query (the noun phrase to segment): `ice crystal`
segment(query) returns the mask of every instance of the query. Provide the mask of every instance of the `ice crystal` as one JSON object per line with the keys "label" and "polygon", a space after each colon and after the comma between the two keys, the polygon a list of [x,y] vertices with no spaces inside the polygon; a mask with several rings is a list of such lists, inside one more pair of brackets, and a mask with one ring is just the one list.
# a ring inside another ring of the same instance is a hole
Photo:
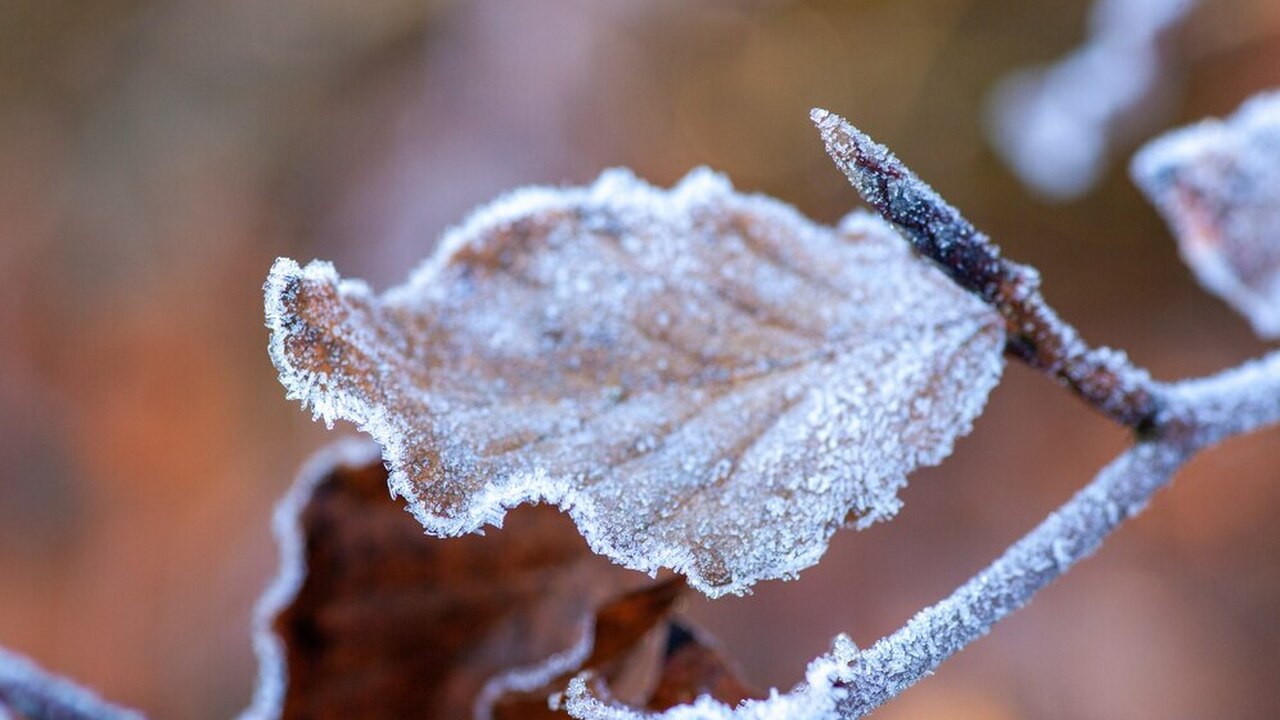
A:
{"label": "ice crystal", "polygon": [[499,199],[447,234],[438,251],[404,285],[377,296],[363,282],[340,279],[330,263],[278,260],[265,287],[271,354],[287,390],[326,421],[351,420],[381,443],[392,486],[430,534],[457,535],[500,523],[507,508],[526,502],[553,502],[568,511],[594,550],[637,570],[673,567],[709,596],[743,591],[760,579],[792,576],[817,561],[834,531],[851,520],[861,527],[895,514],[907,472],[940,461],[979,413],[1002,368],[1003,331],[997,315],[916,257],[888,225],[865,214],[852,215],[837,228],[817,226],[777,200],[737,194],[723,177],[701,168],[665,192],[621,170],[607,171],[589,188],[526,188]]}
{"label": "ice crystal", "polygon": [[1131,169],[1136,182],[1160,211],[1177,236],[1182,257],[1192,267],[1201,283],[1247,317],[1262,337],[1280,337],[1280,90],[1252,98],[1226,121],[1211,120],[1167,134],[1146,146],[1135,157]]}

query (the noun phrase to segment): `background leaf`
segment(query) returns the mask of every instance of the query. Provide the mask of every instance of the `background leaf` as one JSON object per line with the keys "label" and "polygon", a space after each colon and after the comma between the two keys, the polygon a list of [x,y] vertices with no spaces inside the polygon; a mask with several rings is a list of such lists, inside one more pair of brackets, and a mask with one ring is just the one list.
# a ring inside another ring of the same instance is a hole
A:
{"label": "background leaf", "polygon": [[1280,337],[1280,183],[1280,92],[1275,91],[1255,96],[1227,120],[1210,120],[1167,134],[1148,145],[1135,156],[1131,169],[1135,180],[1164,217],[1176,235],[1182,256],[1202,284],[1248,318],[1259,335],[1270,338]]}

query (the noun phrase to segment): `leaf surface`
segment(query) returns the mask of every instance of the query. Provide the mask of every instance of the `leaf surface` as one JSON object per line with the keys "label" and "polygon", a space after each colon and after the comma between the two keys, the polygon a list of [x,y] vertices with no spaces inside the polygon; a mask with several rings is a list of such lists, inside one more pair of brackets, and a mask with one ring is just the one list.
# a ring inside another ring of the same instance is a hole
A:
{"label": "leaf surface", "polygon": [[643,572],[672,567],[709,596],[744,591],[757,580],[792,576],[818,561],[834,531],[851,520],[860,527],[894,515],[909,471],[941,460],[978,414],[1001,372],[1004,337],[998,316],[916,257],[886,224],[862,213],[833,228],[816,225],[776,200],[736,193],[720,175],[698,169],[669,191],[654,188],[623,171],[608,171],[589,188],[520,190],[490,204],[446,236],[439,251],[402,286],[377,296],[363,282],[340,279],[329,263],[278,260],[265,287],[272,355],[288,390],[326,420],[351,420],[381,443],[392,486],[430,533],[449,536],[478,530],[520,503],[546,501],[568,510],[594,551]]}
{"label": "leaf surface", "polygon": [[1258,335],[1270,338],[1280,337],[1280,90],[1253,97],[1227,120],[1209,120],[1167,134],[1147,145],[1133,158],[1132,177],[1165,218],[1176,236],[1182,257],[1193,270],[1201,283],[1250,320]]}

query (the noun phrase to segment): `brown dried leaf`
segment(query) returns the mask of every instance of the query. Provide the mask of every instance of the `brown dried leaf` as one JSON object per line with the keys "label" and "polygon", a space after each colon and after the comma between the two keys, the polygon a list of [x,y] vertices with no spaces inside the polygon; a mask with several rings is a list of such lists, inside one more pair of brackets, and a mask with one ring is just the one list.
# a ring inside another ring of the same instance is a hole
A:
{"label": "brown dried leaf", "polygon": [[654,583],[650,578],[622,569],[592,554],[569,522],[551,507],[528,508],[512,514],[504,531],[444,541],[430,538],[386,491],[387,474],[372,443],[346,443],[326,452],[313,461],[277,512],[277,532],[282,545],[282,576],[261,602],[256,640],[263,668],[250,718],[469,718],[482,688],[491,677],[517,666],[530,665],[580,643],[598,606],[611,596]]}
{"label": "brown dried leaf", "polygon": [[[652,711],[662,711],[706,696],[733,707],[743,700],[763,696],[747,688],[701,633],[667,617],[683,583],[667,583],[636,591],[611,602],[598,612],[589,648],[583,647],[577,662],[565,662],[560,658],[495,678],[488,689],[495,698],[491,707],[487,703],[477,717],[499,720],[532,720],[570,717],[558,703],[548,704],[548,698],[560,695],[574,676],[589,678],[597,696],[609,698],[609,702],[632,709],[639,707]],[[666,644],[661,656],[647,656],[643,640],[657,630],[666,632]],[[544,681],[535,687],[534,678]]]}
{"label": "brown dried leaf", "polygon": [[609,171],[588,189],[528,189],[500,199],[446,236],[439,252],[403,286],[376,297],[361,281],[340,280],[330,264],[278,260],[265,287],[272,356],[286,388],[326,420],[350,419],[381,443],[393,487],[431,534],[458,535],[500,522],[506,509],[532,500],[556,503],[570,513],[593,549],[637,570],[673,567],[709,596],[742,591],[760,579],[792,576],[818,561],[834,531],[854,517],[860,527],[895,514],[908,471],[941,460],[979,412],[1002,370],[1000,318],[915,257],[887,225],[862,214],[834,229],[817,226],[776,200],[739,195],[718,175],[700,169],[669,191],[657,190],[623,171]]}
{"label": "brown dried leaf", "polygon": [[670,708],[691,703],[700,696],[709,696],[731,708],[746,699],[763,697],[743,682],[727,660],[716,650],[711,642],[695,629],[673,621],[669,627],[667,644],[662,672],[646,704],[648,710],[660,712]]}
{"label": "brown dried leaf", "polygon": [[1203,285],[1248,318],[1259,335],[1271,338],[1280,337],[1280,92],[1274,91],[1256,96],[1225,121],[1210,120],[1164,135],[1143,148],[1134,158],[1131,174],[1174,231],[1182,256]]}
{"label": "brown dried leaf", "polygon": [[632,666],[645,664],[641,643],[656,627],[661,627],[684,586],[678,579],[638,590],[611,601],[597,612],[593,627],[576,658],[560,657],[495,677],[485,689],[493,705],[482,704],[478,717],[500,720],[532,720],[536,718],[568,718],[564,712],[549,705],[548,698],[564,690],[570,678],[582,671],[589,671],[610,686],[611,694],[616,694],[618,680],[628,673],[638,673],[643,676],[644,669]]}

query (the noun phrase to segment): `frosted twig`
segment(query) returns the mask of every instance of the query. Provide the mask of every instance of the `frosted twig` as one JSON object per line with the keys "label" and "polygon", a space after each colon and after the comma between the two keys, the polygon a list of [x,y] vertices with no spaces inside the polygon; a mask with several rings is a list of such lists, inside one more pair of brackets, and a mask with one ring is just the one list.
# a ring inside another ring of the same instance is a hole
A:
{"label": "frosted twig", "polygon": [[1075,563],[1089,556],[1121,521],[1141,510],[1153,493],[1163,486],[1185,459],[1187,453],[1173,443],[1140,443],[1107,466],[1093,481],[996,560],[938,604],[921,611],[902,628],[862,651],[852,665],[854,679],[845,686],[849,694],[840,705],[841,717],[858,719],[933,672],[943,661],[989,631],[996,623],[1022,606]]}
{"label": "frosted twig", "polygon": [[142,720],[142,715],[104,701],[95,694],[69,680],[47,672],[25,657],[0,648],[0,717],[4,717],[7,710],[35,720],[46,718],[64,720]]}
{"label": "frosted twig", "polygon": [[1166,430],[1162,439],[1139,443],[1103,469],[1093,481],[987,567],[941,602],[918,613],[905,626],[861,652],[851,666],[853,679],[845,684],[848,694],[840,705],[841,718],[860,718],[929,674],[946,659],[986,633],[1003,618],[1028,603],[1031,598],[1077,562],[1091,555],[1120,523],[1141,511],[1153,496],[1196,451],[1227,438],[1280,423],[1280,355],[1280,351],[1212,377],[1181,382],[1168,388],[1168,403],[1159,424]]}
{"label": "frosted twig", "polygon": [[1033,269],[1002,258],[999,247],[888,151],[842,118],[822,109],[810,112],[829,153],[865,201],[900,230],[920,254],[934,261],[952,280],[999,311],[1005,319],[1007,334],[1006,352],[1063,383],[1104,414],[1127,426],[1148,431],[1156,420],[1159,407],[1159,390],[1146,371],[1133,365],[1123,353],[1106,347],[1092,348],[1045,301],[1039,290],[1039,274]]}
{"label": "frosted twig", "polygon": [[1181,382],[1168,387],[1168,405],[1159,424],[1172,428],[1181,425],[1189,431],[1190,441],[1202,447],[1242,434],[1280,423],[1280,351],[1273,351],[1266,356],[1213,376]]}

